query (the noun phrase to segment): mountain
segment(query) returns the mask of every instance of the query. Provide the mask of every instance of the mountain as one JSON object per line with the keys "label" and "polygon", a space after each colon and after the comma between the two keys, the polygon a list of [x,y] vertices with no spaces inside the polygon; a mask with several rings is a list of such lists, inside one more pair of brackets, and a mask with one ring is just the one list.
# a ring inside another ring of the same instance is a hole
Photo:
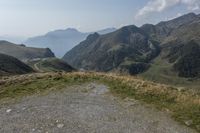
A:
{"label": "mountain", "polygon": [[[65,53],[71,49],[76,45],[82,41],[85,40],[88,35],[92,33],[83,33],[77,30],[72,28],[69,28],[65,30],[56,30],[48,33],[44,35],[30,38],[25,41],[25,44],[29,46],[36,47],[41,47],[45,48],[48,47],[54,52],[57,57],[62,57]],[[106,29],[98,31],[98,33],[103,34],[109,33],[114,31],[117,29],[113,28],[109,28],[107,29]]]}
{"label": "mountain", "polygon": [[33,69],[28,66],[17,59],[13,57],[7,55],[1,54],[0,55],[0,76],[10,75],[17,74],[24,74],[28,73],[33,72]]}
{"label": "mountain", "polygon": [[162,58],[161,63],[156,60],[153,64],[159,64],[161,65],[165,63],[163,62],[167,62],[170,66],[168,70],[170,69],[177,73],[179,76],[188,78],[191,77],[196,77],[200,76],[200,42],[199,44],[200,38],[200,16],[193,13],[189,13],[178,18],[166,22],[162,22],[154,26],[156,28],[154,29],[159,29],[161,30],[154,30],[157,31],[152,33],[146,32],[152,37],[150,38],[160,42],[160,48],[162,49],[161,53],[158,58]]}
{"label": "mountain", "polygon": [[5,41],[0,41],[0,53],[6,54],[14,57],[20,60],[25,61],[30,59],[41,58],[54,57],[54,55],[49,48],[37,48],[27,47],[24,45],[18,45]]}
{"label": "mountain", "polygon": [[[166,37],[173,36],[172,32],[176,32],[179,28],[179,30],[184,27],[186,27],[195,22],[198,22],[199,20],[199,16],[193,13],[190,13],[182,16],[169,21],[165,21],[161,22],[156,25],[148,24],[146,24],[141,27],[140,28],[146,32],[151,38],[160,42],[161,43],[163,43],[164,40],[166,40]],[[197,31],[196,29],[195,31]]]}
{"label": "mountain", "polygon": [[193,13],[187,14],[169,21],[161,22],[155,25],[150,24],[146,24],[140,27],[133,26],[133,25],[124,27],[116,31],[109,34],[104,35],[100,35],[96,33],[88,36],[86,40],[82,42],[67,53],[63,58],[66,61],[71,65],[78,69],[82,68],[87,70],[104,71],[114,71],[127,72],[133,74],[146,73],[146,75],[153,77],[159,77],[158,74],[162,74],[163,79],[165,77],[176,76],[189,78],[200,77],[200,36],[200,16]]}
{"label": "mountain", "polygon": [[199,77],[200,73],[200,58],[199,53],[200,45],[199,40],[200,42],[200,30],[199,32],[200,24],[200,15],[197,15],[193,13],[189,13],[173,20],[168,22],[165,22],[165,25],[172,25],[173,22],[175,26],[176,27],[171,28],[171,30],[169,34],[164,39],[161,43],[162,50],[161,57],[163,60],[167,60],[172,66],[171,70],[172,69],[176,71],[179,76],[186,77]]}
{"label": "mountain", "polygon": [[127,71],[132,74],[136,74],[137,73],[142,72],[149,67],[149,61],[153,59],[159,52],[159,48],[157,46],[156,42],[150,40],[147,34],[139,28],[135,26],[127,26],[109,34],[103,35],[99,35],[97,32],[87,37],[87,39],[74,48],[65,55],[63,59],[76,68],[81,68],[89,70],[104,71],[110,71],[115,69],[119,69],[121,71]]}
{"label": "mountain", "polygon": [[[96,32],[102,35],[110,33],[116,31],[116,28],[107,28],[102,30],[96,31]],[[94,33],[95,33],[95,32],[94,31]],[[91,34],[91,33],[90,32],[90,34]]]}

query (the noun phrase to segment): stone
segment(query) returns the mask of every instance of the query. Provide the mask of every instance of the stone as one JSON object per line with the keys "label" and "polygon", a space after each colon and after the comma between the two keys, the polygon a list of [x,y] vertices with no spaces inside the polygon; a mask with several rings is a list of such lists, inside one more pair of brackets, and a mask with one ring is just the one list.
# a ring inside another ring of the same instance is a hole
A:
{"label": "stone", "polygon": [[57,124],[58,129],[59,128],[63,128],[64,126],[64,124],[60,123],[61,124]]}
{"label": "stone", "polygon": [[187,120],[189,121],[185,121],[185,124],[188,126],[192,125],[193,121],[191,120]]}
{"label": "stone", "polygon": [[7,108],[6,113],[10,113],[12,110],[13,109],[8,109]]}

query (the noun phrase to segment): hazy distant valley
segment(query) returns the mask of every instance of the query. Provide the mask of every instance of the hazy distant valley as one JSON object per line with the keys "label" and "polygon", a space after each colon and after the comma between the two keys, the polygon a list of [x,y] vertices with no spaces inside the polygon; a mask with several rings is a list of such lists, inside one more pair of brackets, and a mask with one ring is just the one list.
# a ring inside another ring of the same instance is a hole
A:
{"label": "hazy distant valley", "polygon": [[[60,58],[63,57],[66,52],[70,50],[79,43],[84,40],[85,40],[88,35],[92,33],[84,33],[77,30],[73,28],[69,28],[65,30],[58,30],[52,31],[44,35],[30,38],[28,39],[24,42],[27,46],[38,47],[49,48],[54,52],[56,56]],[[115,28],[108,28],[103,30],[97,31],[100,34],[104,34],[112,32],[116,30]]]}

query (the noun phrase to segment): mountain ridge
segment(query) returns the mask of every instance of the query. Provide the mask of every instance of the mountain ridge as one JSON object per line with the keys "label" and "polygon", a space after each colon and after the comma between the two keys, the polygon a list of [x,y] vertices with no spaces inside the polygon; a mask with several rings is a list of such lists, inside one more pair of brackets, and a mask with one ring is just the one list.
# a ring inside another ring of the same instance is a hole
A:
{"label": "mountain ridge", "polygon": [[[200,27],[200,16],[193,13],[189,13],[177,18],[168,21],[164,21],[159,23],[155,25],[149,24],[144,25],[140,27],[134,26],[135,25],[126,26],[109,34],[104,35],[100,35],[94,40],[92,42],[87,39],[74,48],[66,54],[63,58],[66,61],[71,65],[77,68],[83,68],[87,70],[104,71],[123,71],[127,72],[131,74],[137,74],[142,73],[148,70],[152,63],[158,63],[153,61],[155,57],[160,57],[163,62],[168,62],[172,65],[168,68],[170,72],[173,71],[182,77],[198,77],[200,74],[199,69],[200,65],[200,60],[198,54],[193,55],[191,50],[187,53],[185,49],[192,49],[193,45],[198,50],[200,38],[200,33],[198,30]],[[192,57],[196,57],[191,59],[198,64],[189,64],[193,66],[188,67],[188,63],[183,63],[187,60]],[[195,71],[191,70],[195,68]]]}
{"label": "mountain ridge", "polygon": [[[90,34],[95,32],[82,32],[81,32],[74,28],[66,28],[68,29],[61,30],[57,30],[51,31],[47,33],[44,35],[34,37],[27,39],[24,43],[29,46],[38,47],[48,47],[54,52],[57,57],[62,57],[65,53],[71,49],[76,45],[82,41],[86,39],[86,37]],[[107,28],[102,30],[96,31],[97,32],[101,34],[106,34],[112,32],[116,30],[115,28]]]}
{"label": "mountain ridge", "polygon": [[[96,33],[91,35],[84,41],[79,45],[72,49],[72,52],[68,52],[63,58],[66,61],[73,66],[77,68],[83,67],[83,68],[88,70],[105,71],[109,71],[116,68],[121,65],[123,64],[123,67],[125,67],[126,62],[136,62],[140,64],[132,64],[137,65],[144,66],[146,69],[148,65],[144,64],[146,63],[148,59],[146,58],[153,58],[154,50],[159,51],[157,49],[148,38],[148,37],[142,30],[137,27],[133,25],[132,26],[128,26],[121,28],[121,29],[106,35],[100,35]],[[135,44],[140,42],[141,46],[135,45]],[[132,73],[137,73],[137,71],[136,72],[132,71]],[[144,71],[142,70],[137,70],[139,71]],[[126,36],[126,38],[123,37]],[[135,53],[132,52],[135,51]],[[92,44],[90,45],[87,44]]]}
{"label": "mountain ridge", "polygon": [[39,48],[27,47],[24,45],[23,44],[21,45],[14,44],[6,41],[0,41],[0,53],[12,56],[22,61],[26,61],[32,59],[39,58],[43,58],[54,57],[54,53],[52,53],[52,51],[48,48]]}

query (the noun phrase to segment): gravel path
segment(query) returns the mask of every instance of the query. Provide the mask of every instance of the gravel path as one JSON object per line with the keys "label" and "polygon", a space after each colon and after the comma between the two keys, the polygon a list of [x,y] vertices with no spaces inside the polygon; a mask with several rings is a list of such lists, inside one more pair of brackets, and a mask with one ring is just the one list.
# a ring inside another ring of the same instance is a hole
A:
{"label": "gravel path", "polygon": [[184,126],[180,125],[172,120],[165,114],[149,107],[145,107],[138,102],[134,100],[129,99],[121,100],[112,96],[108,91],[108,89],[106,86],[94,83],[86,84],[85,85],[68,87],[60,91],[55,92],[51,92],[50,94],[42,96],[31,96],[23,99],[17,103],[4,106],[0,106],[0,132],[3,133],[193,133],[195,132],[189,129]]}

